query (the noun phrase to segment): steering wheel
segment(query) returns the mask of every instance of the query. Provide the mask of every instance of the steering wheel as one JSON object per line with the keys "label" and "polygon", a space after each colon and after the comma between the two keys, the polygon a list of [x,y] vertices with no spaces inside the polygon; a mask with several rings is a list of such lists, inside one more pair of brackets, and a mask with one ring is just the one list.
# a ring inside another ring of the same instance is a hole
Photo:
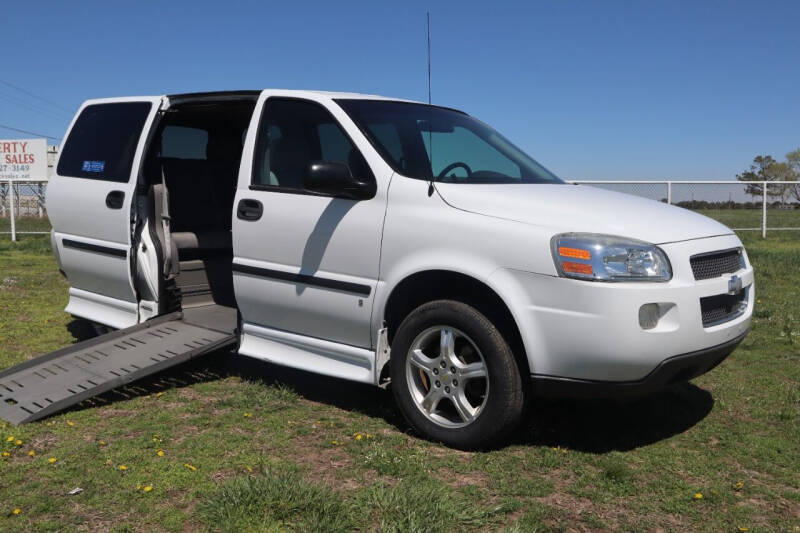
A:
{"label": "steering wheel", "polygon": [[470,167],[464,162],[457,161],[452,163],[443,169],[440,173],[437,178],[440,180],[445,177],[447,173],[459,167],[464,169],[467,173],[468,177],[472,175],[472,171]]}

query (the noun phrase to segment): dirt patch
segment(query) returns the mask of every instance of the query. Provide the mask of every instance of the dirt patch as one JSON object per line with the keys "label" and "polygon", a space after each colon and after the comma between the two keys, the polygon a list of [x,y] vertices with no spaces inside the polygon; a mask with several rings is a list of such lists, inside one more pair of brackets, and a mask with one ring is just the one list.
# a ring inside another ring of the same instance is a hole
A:
{"label": "dirt patch", "polygon": [[291,459],[307,469],[307,476],[310,480],[345,489],[357,488],[362,485],[354,479],[341,480],[335,473],[344,469],[350,470],[352,463],[352,458],[340,448],[322,448],[298,439],[293,451]]}

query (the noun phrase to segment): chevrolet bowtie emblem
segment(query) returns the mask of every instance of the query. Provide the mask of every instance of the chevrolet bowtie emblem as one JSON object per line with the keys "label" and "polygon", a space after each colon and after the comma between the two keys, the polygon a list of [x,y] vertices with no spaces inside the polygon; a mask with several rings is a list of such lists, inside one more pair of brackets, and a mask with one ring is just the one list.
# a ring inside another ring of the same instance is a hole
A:
{"label": "chevrolet bowtie emblem", "polygon": [[728,294],[735,294],[742,290],[742,281],[740,277],[735,275],[729,279],[728,284]]}

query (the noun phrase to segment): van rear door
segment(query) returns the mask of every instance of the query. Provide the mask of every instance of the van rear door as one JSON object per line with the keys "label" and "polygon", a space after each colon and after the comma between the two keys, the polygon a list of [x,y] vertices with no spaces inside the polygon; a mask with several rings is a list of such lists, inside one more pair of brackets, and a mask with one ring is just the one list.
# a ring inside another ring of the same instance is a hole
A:
{"label": "van rear door", "polygon": [[162,101],[162,97],[138,97],[86,101],[81,107],[69,128],[46,192],[47,211],[53,228],[54,251],[70,283],[68,313],[117,328],[127,327],[138,322],[138,305],[132,279],[132,239],[137,175],[147,137]]}

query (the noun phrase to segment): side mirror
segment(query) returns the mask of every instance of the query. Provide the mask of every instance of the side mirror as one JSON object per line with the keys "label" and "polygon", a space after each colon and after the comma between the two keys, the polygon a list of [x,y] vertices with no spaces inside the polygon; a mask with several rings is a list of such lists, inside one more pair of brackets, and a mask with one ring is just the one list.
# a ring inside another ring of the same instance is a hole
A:
{"label": "side mirror", "polygon": [[361,200],[373,197],[375,193],[375,185],[361,180],[353,176],[348,165],[338,162],[317,161],[311,163],[307,169],[303,184],[304,188],[309,191],[346,199]]}

